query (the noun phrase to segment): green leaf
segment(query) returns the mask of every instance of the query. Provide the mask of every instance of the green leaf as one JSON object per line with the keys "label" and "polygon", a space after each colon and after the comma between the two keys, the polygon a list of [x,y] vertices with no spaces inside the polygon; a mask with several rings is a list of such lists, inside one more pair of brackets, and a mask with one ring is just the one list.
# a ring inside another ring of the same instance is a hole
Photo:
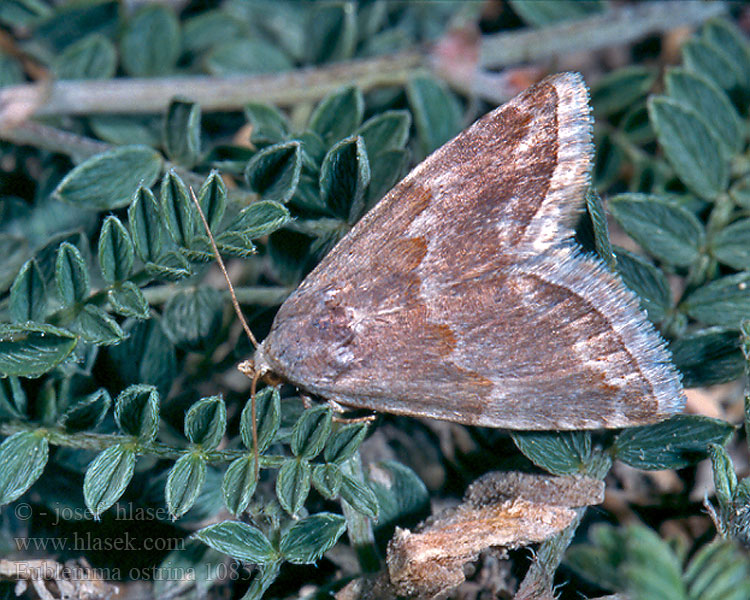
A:
{"label": "green leaf", "polygon": [[589,535],[594,544],[588,545],[574,545],[566,554],[567,561],[573,569],[589,580],[606,589],[628,590],[628,597],[640,600],[655,598],[668,598],[676,600],[688,600],[681,577],[680,562],[668,544],[663,541],[651,530],[639,525],[618,528],[608,525],[599,524],[593,527]]}
{"label": "green leaf", "polygon": [[[275,439],[280,426],[281,420],[280,394],[277,387],[267,387],[256,394],[258,453],[263,453]],[[252,403],[249,399],[241,413],[240,431],[243,444],[248,448],[253,448],[252,437]]]}
{"label": "green leaf", "polygon": [[172,280],[178,280],[191,276],[192,272],[190,264],[186,258],[179,252],[175,251],[170,251],[161,255],[156,262],[150,262],[146,263],[146,270],[148,274],[154,277]]}
{"label": "green leaf", "polygon": [[147,319],[150,315],[150,307],[145,297],[139,288],[132,281],[126,281],[117,284],[108,290],[108,299],[114,312],[127,317],[132,317],[140,319]]}
{"label": "green leaf", "polygon": [[43,321],[46,309],[46,286],[40,270],[35,260],[31,259],[24,264],[12,284],[10,292],[10,313],[12,322]]}
{"label": "green leaf", "polygon": [[243,36],[246,31],[245,24],[234,15],[226,13],[223,9],[201,11],[183,21],[183,50],[193,54],[199,54],[210,49],[218,43]]}
{"label": "green leaf", "polygon": [[384,461],[368,465],[368,474],[369,486],[378,498],[379,514],[376,532],[379,538],[391,539],[395,525],[406,526],[414,526],[430,514],[430,495],[425,485],[412,469],[395,461]]}
{"label": "green leaf", "polygon": [[688,266],[696,260],[704,243],[705,235],[702,224],[693,214],[680,206],[661,201],[659,197],[639,194],[622,194],[610,199],[610,209],[613,216],[633,239],[652,255],[670,264],[681,266]]}
{"label": "green leaf", "polygon": [[642,308],[647,311],[650,320],[657,323],[663,320],[672,305],[671,291],[666,277],[662,271],[643,259],[623,249],[618,248],[616,253],[617,259],[617,270],[626,286],[637,294]]}
{"label": "green leaf", "polygon": [[369,156],[371,158],[385,151],[392,150],[403,150],[408,140],[411,123],[411,116],[407,110],[389,110],[381,113],[370,118],[358,128],[356,132],[363,140]]}
{"label": "green leaf", "polygon": [[212,548],[240,560],[250,563],[262,565],[270,563],[277,559],[277,554],[267,537],[259,529],[248,524],[237,521],[225,521],[206,527],[196,532],[193,536]]}
{"label": "green leaf", "polygon": [[280,552],[286,560],[294,564],[313,564],[332,548],[346,529],[346,522],[343,516],[330,513],[319,513],[297,521],[282,538],[280,544]]}
{"label": "green leaf", "polygon": [[256,253],[256,249],[252,241],[240,232],[230,231],[225,231],[216,238],[217,247],[222,255],[234,256],[242,258],[246,258]]}
{"label": "green leaf", "polygon": [[124,280],[130,275],[134,262],[134,249],[133,244],[127,231],[118,218],[110,215],[105,220],[100,233],[98,248],[98,256],[100,268],[105,281],[111,283]]}
{"label": "green leaf", "polygon": [[241,600],[261,600],[268,589],[278,578],[281,570],[282,560],[277,560],[268,564],[259,567],[257,573],[251,582]]}
{"label": "green leaf", "polygon": [[186,168],[191,168],[198,162],[201,152],[201,109],[199,104],[188,100],[180,99],[173,99],[168,106],[165,120],[164,133],[164,143],[167,155],[171,160]]}
{"label": "green leaf", "polygon": [[48,459],[48,440],[34,432],[18,432],[7,438],[0,445],[0,463],[3,467],[0,471],[0,506],[7,504],[15,500],[28,490],[39,477],[43,471]]}
{"label": "green leaf", "polygon": [[344,462],[353,456],[366,436],[368,429],[367,423],[352,423],[341,427],[327,440],[324,455],[326,462],[339,464]]}
{"label": "green leaf", "polygon": [[351,505],[354,510],[371,519],[376,520],[378,516],[379,508],[376,494],[365,483],[354,478],[344,473],[340,491],[341,498]]}
{"label": "green leaf", "polygon": [[195,288],[189,288],[179,292],[170,298],[164,308],[163,315],[163,324],[166,332],[175,345],[184,349],[195,351],[200,351],[212,347],[221,327],[224,302],[219,291],[209,287],[202,286]]}
{"label": "green leaf", "polygon": [[198,453],[189,453],[180,457],[170,471],[168,477],[165,490],[166,503],[173,520],[175,520],[185,514],[193,505],[204,483],[206,475],[206,460]]}
{"label": "green leaf", "polygon": [[155,316],[145,321],[127,321],[123,327],[128,336],[126,340],[118,345],[107,349],[108,367],[125,383],[143,383],[155,385],[163,395],[167,395],[176,373],[176,363],[175,348],[164,332],[159,317]]}
{"label": "green leaf", "polygon": [[171,7],[157,4],[143,6],[128,22],[120,43],[120,49],[122,65],[127,74],[133,77],[150,77],[169,74],[175,68],[181,49],[180,25]]}
{"label": "green leaf", "polygon": [[158,204],[151,190],[144,186],[140,186],[136,191],[128,210],[129,227],[135,244],[135,249],[140,259],[145,262],[157,260],[161,253],[162,245],[162,227]]}
{"label": "green leaf", "polygon": [[57,79],[65,80],[108,79],[114,76],[117,65],[117,55],[115,47],[107,38],[100,34],[95,33],[85,37],[77,42],[70,45],[61,53],[55,57],[52,68]]}
{"label": "green leaf", "polygon": [[98,427],[104,419],[112,403],[110,395],[106,389],[101,388],[93,393],[78,399],[72,403],[58,419],[58,424],[70,431],[79,431],[92,430]]}
{"label": "green leaf", "polygon": [[323,139],[326,144],[330,145],[354,133],[362,121],[364,110],[364,99],[362,93],[357,87],[349,86],[333,92],[328,95],[317,105],[310,118],[309,128]]}
{"label": "green leaf", "polygon": [[294,426],[292,433],[291,450],[295,456],[307,459],[312,459],[322,451],[331,431],[332,419],[332,413],[330,407],[326,405],[322,405],[304,411]]}
{"label": "green leaf", "polygon": [[90,304],[82,308],[71,325],[72,329],[81,335],[84,340],[99,345],[111,345],[120,343],[125,337],[125,335],[118,323],[100,307]]}
{"label": "green leaf", "polygon": [[710,43],[699,39],[694,38],[688,40],[681,48],[684,62],[689,69],[700,74],[716,83],[722,89],[729,90],[737,86],[739,74],[730,60]]}
{"label": "green leaf", "polygon": [[681,576],[681,563],[668,543],[660,539],[655,532],[642,526],[636,525],[627,526],[625,544],[625,553],[630,559],[624,569],[627,580],[628,596],[638,600],[646,600],[652,598],[668,598],[676,600],[689,600]]}
{"label": "green leaf", "polygon": [[303,506],[310,490],[311,476],[311,468],[309,462],[303,459],[289,459],[283,464],[279,470],[276,481],[276,494],[280,504],[290,515],[296,515]]}
{"label": "green leaf", "polygon": [[401,178],[405,171],[409,161],[409,150],[387,150],[369,159],[371,171],[371,178],[367,194],[365,210],[370,210]]}
{"label": "green leaf", "polygon": [[240,233],[250,240],[259,238],[268,235],[281,228],[291,220],[289,211],[281,204],[271,201],[260,201],[252,204],[241,211],[229,227],[228,231]]}
{"label": "green leaf", "polygon": [[540,27],[564,21],[575,20],[598,14],[604,11],[607,4],[601,0],[597,0],[586,2],[581,2],[577,0],[536,0],[532,3],[521,0],[510,0],[510,4],[514,12],[526,23],[534,27]]}
{"label": "green leaf", "polygon": [[0,88],[23,83],[25,79],[24,73],[19,61],[3,52],[4,53],[0,53]]}
{"label": "green leaf", "polygon": [[715,325],[739,328],[740,322],[750,314],[750,273],[740,273],[740,274],[719,278],[693,291],[681,303],[679,308],[691,317],[708,325]]}
{"label": "green leaf", "polygon": [[708,448],[708,452],[712,465],[716,495],[720,505],[725,510],[731,506],[734,498],[738,483],[737,476],[731,459],[723,446],[715,444],[710,444]]}
{"label": "green leaf", "polygon": [[300,144],[297,140],[273,145],[266,148],[257,153],[249,162],[245,170],[245,177],[251,189],[257,193],[265,200],[271,200],[283,203],[288,202],[294,194],[298,186],[302,165],[302,153]]}
{"label": "green leaf", "polygon": [[79,339],[69,331],[49,325],[27,323],[22,325],[0,324],[0,372],[2,376],[38,377],[51,370],[71,354]]}
{"label": "green leaf", "polygon": [[586,201],[587,211],[592,223],[595,247],[598,255],[606,264],[610,270],[615,270],[616,266],[616,258],[610,241],[606,213],[601,199],[597,193],[591,188],[586,195]]}
{"label": "green leaf", "polygon": [[24,390],[21,385],[20,380],[16,377],[5,377],[0,379],[0,419],[9,420],[26,420],[27,398]]}
{"label": "green leaf", "polygon": [[55,266],[55,279],[60,299],[65,306],[70,306],[85,299],[89,292],[89,279],[87,266],[79,250],[70,243],[63,242],[58,250]]}
{"label": "green leaf", "polygon": [[340,467],[335,464],[328,464],[324,465],[314,465],[312,473],[312,484],[319,493],[329,500],[333,500],[339,495],[343,479],[343,474]]}
{"label": "green leaf", "polygon": [[208,223],[211,230],[213,230],[219,226],[226,210],[226,197],[227,193],[225,183],[217,171],[212,170],[204,182],[199,191],[197,196],[199,204]]}
{"label": "green leaf", "polygon": [[230,40],[215,46],[208,56],[205,61],[206,67],[212,75],[221,76],[279,73],[293,69],[293,64],[283,51],[262,39],[245,39]]}
{"label": "green leaf", "polygon": [[746,88],[750,88],[750,75],[746,66],[750,63],[750,46],[742,32],[732,23],[724,19],[714,19],[705,25],[702,33],[705,41],[729,60],[733,67],[733,71],[741,76],[740,84]]}
{"label": "green leaf", "polygon": [[165,224],[171,238],[179,245],[185,248],[189,247],[195,231],[194,210],[186,185],[172,168],[163,177],[160,188],[160,200],[162,213],[165,219]]}
{"label": "green leaf", "polygon": [[352,224],[358,220],[364,212],[365,204],[365,197],[371,178],[370,166],[363,140],[358,135],[340,141],[328,152],[321,167],[319,181],[321,198],[333,214]]}
{"label": "green leaf", "polygon": [[53,193],[55,198],[89,210],[105,211],[123,207],[129,204],[135,191],[139,186],[150,187],[156,180],[162,168],[162,159],[159,153],[153,149],[145,146],[134,145],[120,147],[96,155],[75,167],[60,182]]}
{"label": "green leaf", "polygon": [[221,396],[211,396],[200,400],[191,406],[185,417],[185,434],[192,443],[200,445],[204,450],[211,450],[216,448],[224,434],[226,426],[226,406]]}
{"label": "green leaf", "polygon": [[324,157],[328,149],[328,147],[321,136],[313,131],[307,130],[298,135],[296,138],[300,143],[302,148],[303,167],[303,174],[317,174]]}
{"label": "green leaf", "polygon": [[[0,254],[5,258],[0,264],[0,291],[5,292],[11,285],[28,256],[29,252],[28,241],[24,236],[0,233]],[[38,254],[37,259],[41,259]],[[44,251],[45,247],[39,254]]]}
{"label": "green leaf", "polygon": [[741,219],[725,227],[712,236],[709,246],[711,254],[720,262],[735,269],[750,271],[750,219]]}
{"label": "green leaf", "polygon": [[313,61],[318,64],[351,59],[357,43],[357,9],[354,5],[347,3],[319,3],[310,5],[314,8],[308,14],[309,19],[306,46]]}
{"label": "green leaf", "polygon": [[586,466],[591,458],[591,436],[589,432],[541,432],[511,432],[512,439],[521,452],[536,465],[555,475],[566,475],[584,472]]}
{"label": "green leaf", "polygon": [[686,388],[707,386],[734,380],[743,374],[745,366],[745,361],[740,350],[740,339],[736,329],[711,328],[689,334],[675,341],[670,345],[673,361],[683,375],[683,384]]}
{"label": "green leaf", "polygon": [[411,79],[407,85],[406,89],[408,101],[413,115],[418,136],[424,154],[428,154],[442,145],[461,131],[461,110],[457,99],[441,81],[427,76],[419,76]]}
{"label": "green leaf", "polygon": [[245,106],[245,116],[252,127],[250,139],[251,143],[255,145],[269,145],[279,143],[285,139],[289,130],[288,122],[282,113],[275,107],[267,104],[255,103],[250,103]]}
{"label": "green leaf", "polygon": [[677,175],[690,191],[707,200],[712,200],[727,190],[729,179],[729,171],[719,139],[695,110],[673,99],[665,97],[650,97],[648,106],[650,118],[656,131],[658,140],[663,149],[667,159]]}
{"label": "green leaf", "polygon": [[668,69],[665,79],[668,95],[694,109],[713,129],[715,134],[726,150],[728,157],[741,151],[744,145],[742,124],[739,115],[725,93],[711,81],[697,74],[681,69]]}
{"label": "green leaf", "polygon": [[614,457],[633,467],[644,470],[676,469],[683,468],[700,460],[706,456],[707,448],[710,443],[725,445],[734,432],[734,426],[721,420],[691,415],[676,415],[668,420],[652,425],[626,429],[616,437],[613,447]]}
{"label": "green leaf", "polygon": [[135,464],[135,452],[121,444],[117,444],[108,448],[99,454],[91,463],[87,469],[84,480],[83,491],[86,505],[96,518],[114,504],[121,497],[131,480],[134,472]]}
{"label": "green leaf", "polygon": [[225,504],[228,510],[234,515],[238,515],[246,509],[255,490],[257,482],[254,456],[250,454],[236,459],[228,467],[224,476],[222,484],[222,492]]}
{"label": "green leaf", "polygon": [[200,577],[190,580],[182,578],[155,577],[153,584],[153,597],[158,598],[170,598],[176,591],[182,594],[186,591],[206,596],[210,593],[211,587],[227,572],[226,556],[195,539],[187,539],[185,543],[181,543],[173,550],[168,553],[161,561],[153,564],[158,565],[159,573],[181,574],[186,573],[201,573]]}
{"label": "green leaf", "polygon": [[87,122],[97,137],[116,146],[139,145],[157,147],[161,144],[161,123],[157,124],[153,116],[100,114],[87,116]]}
{"label": "green leaf", "polygon": [[120,392],[115,401],[115,409],[114,414],[117,425],[125,434],[131,435],[145,442],[151,442],[157,434],[159,421],[159,394],[155,386],[143,384],[134,384]]}
{"label": "green leaf", "polygon": [[601,118],[622,112],[630,108],[640,99],[646,95],[654,84],[657,74],[654,69],[638,65],[634,65],[618,69],[602,77],[591,90],[591,101],[597,118]]}
{"label": "green leaf", "polygon": [[750,579],[748,575],[747,559],[734,542],[727,540],[718,539],[713,542],[705,545],[695,552],[684,571],[683,578],[687,585],[690,599],[723,600],[744,600],[750,593]]}

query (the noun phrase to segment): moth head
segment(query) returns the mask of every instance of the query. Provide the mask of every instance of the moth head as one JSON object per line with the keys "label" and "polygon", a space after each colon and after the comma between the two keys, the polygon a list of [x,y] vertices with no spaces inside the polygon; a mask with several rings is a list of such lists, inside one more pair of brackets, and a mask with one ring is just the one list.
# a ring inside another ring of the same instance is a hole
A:
{"label": "moth head", "polygon": [[271,331],[261,347],[256,353],[256,365],[267,365],[296,383],[306,378],[309,373],[316,373],[316,379],[334,378],[353,361],[356,319],[353,309],[344,305],[338,290],[315,291],[307,292],[302,290],[285,302],[278,313]]}

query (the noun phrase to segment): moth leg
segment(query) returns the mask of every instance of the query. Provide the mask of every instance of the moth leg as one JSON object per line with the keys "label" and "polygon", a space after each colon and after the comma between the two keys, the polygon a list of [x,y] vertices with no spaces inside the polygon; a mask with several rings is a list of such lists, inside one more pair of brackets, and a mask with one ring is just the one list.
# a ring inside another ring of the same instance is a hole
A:
{"label": "moth leg", "polygon": [[311,397],[305,394],[300,392],[299,394],[299,398],[301,399],[304,409],[307,410],[313,407],[315,403],[314,402]]}
{"label": "moth leg", "polygon": [[[356,423],[368,423],[374,421],[377,415],[373,414],[362,417],[354,418],[341,417],[334,415],[332,420],[337,423],[347,424]],[[326,399],[326,403],[330,406],[334,413],[339,414],[345,413],[348,409],[332,399]],[[305,409],[311,408],[316,404],[311,397],[301,392],[299,395]]]}
{"label": "moth leg", "polygon": [[347,424],[366,423],[374,422],[377,416],[378,415],[372,414],[366,416],[354,418],[340,417],[334,416],[332,420],[337,423]]}
{"label": "moth leg", "polygon": [[[373,414],[361,417],[353,418],[334,416],[332,421],[344,424],[367,423],[374,421],[377,415]],[[344,414],[348,409],[332,399],[326,399],[326,401],[335,413]]]}

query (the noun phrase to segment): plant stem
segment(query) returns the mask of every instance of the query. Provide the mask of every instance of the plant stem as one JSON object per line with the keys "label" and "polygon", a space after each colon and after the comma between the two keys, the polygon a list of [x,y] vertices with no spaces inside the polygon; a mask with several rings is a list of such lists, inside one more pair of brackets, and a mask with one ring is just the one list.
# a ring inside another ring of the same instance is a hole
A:
{"label": "plant stem", "polygon": [[[177,448],[155,441],[143,442],[126,435],[85,432],[71,432],[55,427],[45,428],[36,423],[6,422],[0,424],[0,436],[9,436],[19,432],[34,432],[44,436],[50,444],[62,447],[101,451],[118,444],[133,445],[138,455],[152,456],[163,459],[176,460],[190,450],[189,448]],[[204,451],[204,455],[209,463],[225,463],[247,455],[249,450],[237,449]],[[261,456],[261,466],[269,468],[277,468],[285,461],[284,457],[274,456]]]}
{"label": "plant stem", "polygon": [[63,81],[11,86],[0,91],[0,136],[9,127],[5,115],[32,114],[37,117],[46,116],[106,114],[153,114],[162,112],[174,96],[183,96],[199,103],[203,112],[240,110],[249,102],[270,103],[279,106],[290,106],[303,102],[316,101],[343,85],[356,85],[365,91],[380,87],[404,85],[410,76],[424,64],[423,54],[415,52],[404,52],[390,56],[339,63],[323,67],[301,69],[272,75],[221,77],[200,76],[138,79],[126,78],[101,81]]}
{"label": "plant stem", "polygon": [[698,25],[708,19],[725,13],[727,9],[722,2],[706,3],[667,0],[615,7],[587,18],[553,25],[537,29],[525,29],[483,37],[480,49],[480,68],[494,68],[545,61],[572,53],[597,50],[614,45],[623,45],[652,34],[673,30],[678,27]]}

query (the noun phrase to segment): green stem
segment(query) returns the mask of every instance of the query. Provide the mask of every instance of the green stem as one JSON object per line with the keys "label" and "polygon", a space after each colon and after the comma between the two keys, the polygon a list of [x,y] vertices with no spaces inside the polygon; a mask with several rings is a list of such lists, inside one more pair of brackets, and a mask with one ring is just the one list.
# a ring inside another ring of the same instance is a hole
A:
{"label": "green stem", "polygon": [[[19,432],[35,432],[44,436],[49,443],[56,446],[97,451],[102,451],[114,445],[121,444],[132,446],[138,455],[151,456],[162,459],[177,460],[190,449],[173,447],[156,441],[143,442],[126,435],[85,432],[69,432],[57,427],[41,427],[35,423],[7,422],[0,424],[0,436],[9,436]],[[241,449],[205,450],[204,455],[209,463],[226,463],[247,455],[249,451]],[[265,468],[277,468],[284,462],[285,456],[261,456],[261,466]]]}
{"label": "green stem", "polygon": [[718,196],[708,218],[706,227],[708,238],[725,228],[729,223],[733,215],[734,205],[730,197],[726,192]]}

